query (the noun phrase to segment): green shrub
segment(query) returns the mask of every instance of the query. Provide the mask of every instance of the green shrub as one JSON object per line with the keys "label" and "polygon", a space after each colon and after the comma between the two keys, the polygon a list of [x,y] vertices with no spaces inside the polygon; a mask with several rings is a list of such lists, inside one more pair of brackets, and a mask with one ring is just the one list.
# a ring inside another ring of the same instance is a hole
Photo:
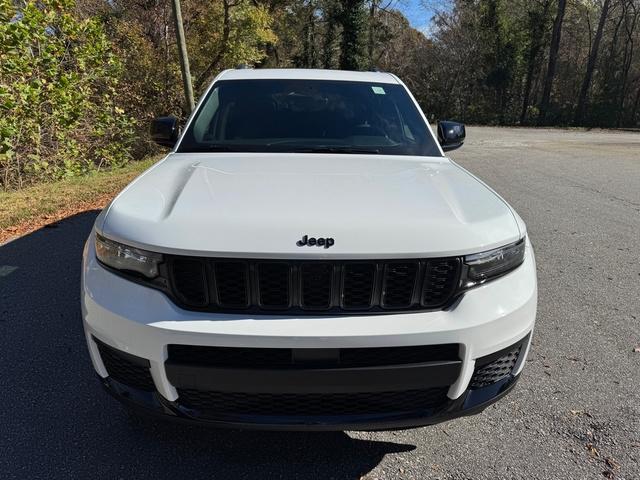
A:
{"label": "green shrub", "polygon": [[129,161],[134,135],[135,123],[117,103],[118,80],[121,74],[122,67],[99,21],[95,19],[79,19],[75,14],[75,2],[71,0],[29,0],[18,6],[11,0],[0,0],[0,187],[6,189],[40,181],[80,175],[105,166],[120,166]]}

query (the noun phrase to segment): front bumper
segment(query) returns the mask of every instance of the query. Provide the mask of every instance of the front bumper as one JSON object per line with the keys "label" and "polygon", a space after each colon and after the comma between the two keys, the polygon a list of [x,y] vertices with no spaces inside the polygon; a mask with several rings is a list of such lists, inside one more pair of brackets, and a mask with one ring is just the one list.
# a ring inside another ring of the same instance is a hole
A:
{"label": "front bumper", "polygon": [[326,416],[310,418],[293,418],[289,416],[276,417],[272,416],[267,419],[263,416],[244,415],[240,417],[236,416],[222,416],[217,419],[204,419],[191,409],[187,409],[177,401],[171,402],[156,392],[150,392],[136,389],[118,382],[110,378],[100,378],[101,384],[109,394],[130,408],[139,413],[173,421],[203,425],[219,428],[253,429],[281,431],[337,431],[352,430],[368,431],[412,428],[436,424],[461,417],[474,415],[480,413],[486,408],[511,392],[518,382],[520,375],[512,375],[491,386],[476,390],[469,390],[457,399],[448,401],[437,410],[431,409],[409,414],[393,414],[382,416]]}
{"label": "front bumper", "polygon": [[[508,392],[515,384],[524,365],[535,320],[537,296],[534,254],[528,242],[525,263],[506,276],[468,292],[451,308],[445,311],[368,316],[310,317],[216,314],[185,311],[178,308],[162,293],[128,281],[102,268],[96,261],[91,236],[83,254],[82,305],[85,331],[93,365],[108,391],[124,402],[148,412],[165,414],[172,418],[245,428],[336,430],[402,428],[431,424],[455,417],[476,413]],[[169,357],[169,345],[193,345],[197,346],[262,349],[267,348],[303,351],[442,345],[455,344],[459,350],[454,363],[410,365],[391,371],[387,368],[348,371],[335,369],[318,378],[318,370],[278,371],[251,370],[226,372],[219,369],[193,369],[173,365]],[[371,415],[354,415],[349,411],[341,415],[314,414],[301,416],[237,414],[212,416],[185,404],[179,393],[195,389],[250,393],[273,400],[273,395],[309,395],[312,401],[324,402],[324,397],[312,397],[327,392],[333,395],[349,395],[364,392],[412,391],[444,388],[444,396],[427,409]],[[101,343],[144,363],[150,374],[151,389],[141,390],[117,381],[105,366],[99,347]],[[517,346],[519,355],[509,375],[488,386],[471,386],[477,362]]]}

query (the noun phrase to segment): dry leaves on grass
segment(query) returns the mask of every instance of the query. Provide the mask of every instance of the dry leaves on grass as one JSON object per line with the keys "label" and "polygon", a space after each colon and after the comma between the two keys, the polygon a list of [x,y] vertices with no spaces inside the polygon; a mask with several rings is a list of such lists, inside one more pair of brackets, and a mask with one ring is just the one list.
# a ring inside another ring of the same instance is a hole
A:
{"label": "dry leaves on grass", "polygon": [[67,179],[56,182],[39,184],[20,190],[9,192],[0,192],[0,244],[43,227],[50,226],[63,219],[88,210],[101,209],[123,188],[138,175],[159,160],[159,156],[132,163],[120,169],[107,170],[82,177]]}
{"label": "dry leaves on grass", "polygon": [[60,210],[53,214],[38,215],[27,220],[6,228],[0,231],[0,245],[14,238],[25,235],[41,228],[48,226],[53,226],[57,222],[63,219],[89,210],[102,209],[113,198],[114,194],[110,193],[109,194],[101,196],[89,202],[78,202]]}

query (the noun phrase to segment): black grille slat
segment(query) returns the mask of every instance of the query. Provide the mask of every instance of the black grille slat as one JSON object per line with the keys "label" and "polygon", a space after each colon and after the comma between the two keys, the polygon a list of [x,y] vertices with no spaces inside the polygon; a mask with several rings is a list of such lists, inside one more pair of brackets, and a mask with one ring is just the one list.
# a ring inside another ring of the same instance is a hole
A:
{"label": "black grille slat", "polygon": [[376,265],[372,263],[354,263],[343,266],[342,289],[342,307],[346,309],[359,309],[366,310],[372,306],[374,288],[375,282]]}
{"label": "black grille slat", "polygon": [[214,267],[216,288],[218,299],[218,303],[221,307],[234,308],[247,308],[249,304],[248,273],[248,265],[244,262],[227,262],[221,261],[215,262]]}
{"label": "black grille slat", "polygon": [[418,267],[418,262],[404,262],[402,263],[388,263],[385,265],[382,297],[382,306],[385,308],[406,308],[411,306],[415,286],[417,277]]}
{"label": "black grille slat", "polygon": [[462,263],[459,258],[394,260],[345,261],[255,260],[168,256],[165,269],[168,273],[167,292],[182,308],[218,312],[242,310],[258,313],[265,311],[294,314],[344,314],[381,313],[440,309],[449,304],[457,290]]}
{"label": "black grille slat", "polygon": [[447,400],[446,393],[448,389],[439,387],[417,390],[365,393],[294,394],[286,393],[282,394],[264,393],[223,392],[188,389],[178,389],[179,403],[198,412],[202,417],[217,418],[226,415],[253,415],[301,417],[308,416],[367,415],[418,412],[441,407]]}
{"label": "black grille slat", "polygon": [[301,305],[303,309],[318,310],[325,310],[331,307],[333,267],[331,263],[311,263],[309,264],[303,264],[300,269],[301,281]]}
{"label": "black grille slat", "polygon": [[422,305],[429,308],[435,308],[445,305],[455,290],[456,284],[458,279],[459,263],[458,259],[441,259],[437,260],[429,260],[426,264],[424,281],[422,293]]}
{"label": "black grille slat", "polygon": [[206,306],[209,301],[205,266],[204,262],[196,259],[182,258],[178,258],[172,261],[173,288],[180,300],[189,305],[196,306]]}
{"label": "black grille slat", "polygon": [[290,303],[290,266],[286,263],[262,263],[258,265],[258,290],[260,306],[269,309],[285,309],[289,307]]}

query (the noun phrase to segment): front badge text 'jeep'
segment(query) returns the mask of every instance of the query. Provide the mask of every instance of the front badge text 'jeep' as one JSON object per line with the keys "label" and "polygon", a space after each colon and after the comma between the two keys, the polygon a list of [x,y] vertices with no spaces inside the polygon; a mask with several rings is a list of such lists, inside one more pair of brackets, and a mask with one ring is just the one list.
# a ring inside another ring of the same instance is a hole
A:
{"label": "front badge text 'jeep'", "polygon": [[309,237],[305,234],[301,239],[296,242],[297,246],[301,247],[306,245],[309,246],[316,246],[320,247],[329,248],[334,245],[335,242],[333,238],[319,238]]}

